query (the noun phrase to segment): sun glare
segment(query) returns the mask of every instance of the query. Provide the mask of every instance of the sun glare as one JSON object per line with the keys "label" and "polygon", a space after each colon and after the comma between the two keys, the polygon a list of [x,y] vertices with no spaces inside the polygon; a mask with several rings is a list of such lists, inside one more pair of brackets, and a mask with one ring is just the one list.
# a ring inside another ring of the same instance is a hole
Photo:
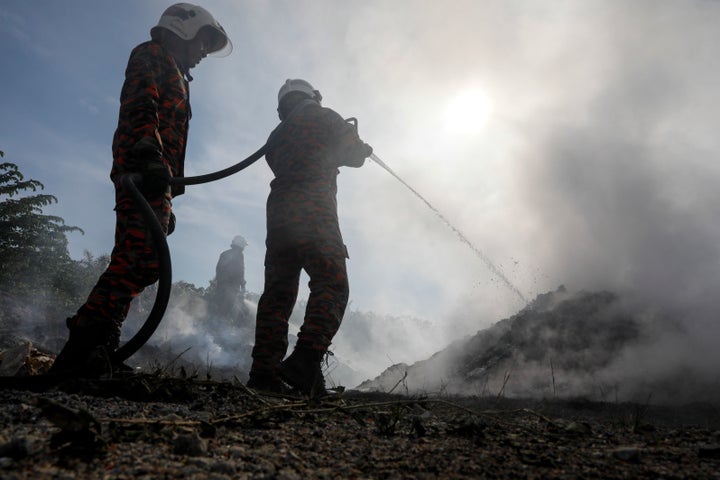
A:
{"label": "sun glare", "polygon": [[491,99],[486,93],[478,89],[467,90],[462,91],[450,98],[447,104],[445,115],[445,121],[446,129],[450,132],[468,134],[477,133],[487,124],[493,108]]}

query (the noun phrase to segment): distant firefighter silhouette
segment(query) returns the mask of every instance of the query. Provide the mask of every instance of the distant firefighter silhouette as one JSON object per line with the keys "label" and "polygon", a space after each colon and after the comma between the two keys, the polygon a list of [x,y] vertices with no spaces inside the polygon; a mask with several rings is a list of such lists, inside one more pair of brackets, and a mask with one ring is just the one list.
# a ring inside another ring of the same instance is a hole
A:
{"label": "distant firefighter silhouette", "polygon": [[244,248],[248,245],[244,237],[237,235],[232,241],[230,249],[221,253],[216,266],[216,294],[210,311],[219,317],[231,320],[241,326],[249,323],[249,313],[244,303],[246,281],[244,273]]}

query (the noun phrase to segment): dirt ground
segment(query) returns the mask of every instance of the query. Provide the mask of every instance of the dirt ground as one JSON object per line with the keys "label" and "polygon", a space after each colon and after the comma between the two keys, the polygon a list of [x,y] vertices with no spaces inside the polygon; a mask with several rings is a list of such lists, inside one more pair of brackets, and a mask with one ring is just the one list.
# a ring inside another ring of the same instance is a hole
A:
{"label": "dirt ground", "polygon": [[261,395],[240,384],[164,377],[142,374],[123,379],[65,382],[59,385],[43,385],[34,380],[5,381],[0,387],[0,478],[5,479],[144,479],[167,478],[217,479],[401,479],[636,478],[720,478],[720,409],[709,405],[688,405],[680,407],[589,402],[581,400],[526,400],[495,398],[416,397],[347,391],[316,400]]}

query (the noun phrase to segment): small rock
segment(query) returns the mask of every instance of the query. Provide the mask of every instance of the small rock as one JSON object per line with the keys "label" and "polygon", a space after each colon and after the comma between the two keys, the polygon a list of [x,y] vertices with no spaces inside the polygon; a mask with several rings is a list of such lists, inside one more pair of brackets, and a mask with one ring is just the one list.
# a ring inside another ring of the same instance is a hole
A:
{"label": "small rock", "polygon": [[293,470],[289,469],[286,468],[279,471],[277,476],[278,480],[302,480],[302,477],[297,473]]}
{"label": "small rock", "polygon": [[210,465],[210,471],[214,473],[224,474],[230,476],[234,475],[236,470],[233,464],[225,461],[216,461]]}
{"label": "small rock", "polygon": [[173,450],[176,455],[199,456],[207,452],[207,443],[199,436],[197,432],[191,432],[178,435],[174,441]]}
{"label": "small rock", "polygon": [[23,459],[29,455],[29,450],[28,443],[27,439],[23,438],[15,438],[10,441],[1,445],[0,446],[0,457],[4,457],[9,458],[16,460]]}
{"label": "small rock", "polygon": [[232,458],[237,457],[241,457],[245,455],[246,453],[246,449],[241,446],[230,446],[227,451],[228,456]]}
{"label": "small rock", "polygon": [[592,429],[590,425],[584,422],[571,422],[565,427],[565,431],[569,433],[580,434],[588,434],[592,433]]}
{"label": "small rock", "polygon": [[698,457],[703,458],[720,459],[720,445],[705,445],[698,448]]}
{"label": "small rock", "polygon": [[612,456],[618,459],[625,461],[634,463],[639,462],[640,458],[641,450],[636,447],[621,447],[612,451]]}

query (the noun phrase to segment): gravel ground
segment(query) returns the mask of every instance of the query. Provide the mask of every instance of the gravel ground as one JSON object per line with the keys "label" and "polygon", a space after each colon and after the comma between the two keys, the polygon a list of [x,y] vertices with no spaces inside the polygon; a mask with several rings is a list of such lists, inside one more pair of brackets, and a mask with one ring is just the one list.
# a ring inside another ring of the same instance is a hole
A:
{"label": "gravel ground", "polygon": [[567,400],[537,401],[493,398],[417,397],[348,391],[318,400],[260,395],[239,384],[172,378],[149,375],[136,375],[125,379],[68,382],[51,387],[7,382],[0,388],[0,479],[144,479],[167,478],[216,479],[320,479],[603,478],[720,479],[720,409],[705,404],[674,407]]}

